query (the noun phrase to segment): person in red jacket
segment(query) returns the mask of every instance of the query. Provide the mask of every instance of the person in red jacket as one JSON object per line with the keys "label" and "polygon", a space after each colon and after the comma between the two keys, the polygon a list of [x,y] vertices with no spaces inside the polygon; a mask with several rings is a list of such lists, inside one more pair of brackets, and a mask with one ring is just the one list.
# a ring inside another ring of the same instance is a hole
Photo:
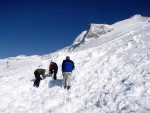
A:
{"label": "person in red jacket", "polygon": [[57,75],[58,67],[56,63],[55,62],[51,62],[49,66],[49,74],[51,74],[51,77],[53,75],[54,80],[57,80]]}

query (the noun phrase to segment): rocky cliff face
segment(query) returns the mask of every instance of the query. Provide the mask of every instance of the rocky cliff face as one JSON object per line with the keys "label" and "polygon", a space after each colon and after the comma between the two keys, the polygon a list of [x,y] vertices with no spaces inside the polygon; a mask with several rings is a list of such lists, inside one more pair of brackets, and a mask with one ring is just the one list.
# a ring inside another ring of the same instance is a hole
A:
{"label": "rocky cliff face", "polygon": [[70,47],[69,50],[70,50],[74,49],[78,47],[82,44],[83,44],[88,41],[90,40],[99,38],[99,37],[112,31],[113,31],[113,29],[110,25],[104,24],[90,24],[88,27],[87,31],[83,31],[76,39]]}
{"label": "rocky cliff face", "polygon": [[90,25],[89,26],[87,32],[84,36],[84,40],[89,39],[93,39],[97,38],[102,35],[107,34],[107,33],[112,31],[113,29],[110,25],[102,24],[92,24]]}

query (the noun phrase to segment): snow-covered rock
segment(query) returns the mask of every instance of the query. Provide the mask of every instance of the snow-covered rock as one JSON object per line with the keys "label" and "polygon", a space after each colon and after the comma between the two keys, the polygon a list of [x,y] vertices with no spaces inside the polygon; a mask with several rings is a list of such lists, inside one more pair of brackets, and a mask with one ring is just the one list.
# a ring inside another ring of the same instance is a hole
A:
{"label": "snow-covered rock", "polygon": [[84,40],[93,39],[95,39],[101,36],[102,35],[107,34],[107,33],[112,31],[113,29],[110,25],[102,24],[90,24],[88,28],[87,32],[84,36]]}

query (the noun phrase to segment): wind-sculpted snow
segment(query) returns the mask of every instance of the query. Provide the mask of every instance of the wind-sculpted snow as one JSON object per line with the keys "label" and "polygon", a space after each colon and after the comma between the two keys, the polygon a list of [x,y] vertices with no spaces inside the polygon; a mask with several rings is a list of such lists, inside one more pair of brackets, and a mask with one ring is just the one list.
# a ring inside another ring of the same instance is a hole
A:
{"label": "wind-sculpted snow", "polygon": [[[150,24],[146,23],[140,28],[127,33],[121,34],[117,34],[118,38],[112,38],[106,41],[98,46],[96,41],[92,43],[92,47],[85,49],[76,51],[68,52],[64,49],[51,54],[40,56],[25,57],[20,60],[15,59],[4,59],[0,60],[0,73],[1,71],[0,80],[0,112],[3,113],[149,113],[150,111],[150,44]],[[39,88],[33,87],[34,76],[33,74],[35,69],[40,67],[47,69],[50,61],[56,61],[59,67],[58,76],[58,80],[54,81],[52,78],[47,75],[46,79],[41,81]],[[66,55],[69,55],[71,59],[75,62],[75,69],[73,72],[72,82],[72,86],[69,91],[65,90],[62,85],[63,83],[61,69],[61,65],[63,60],[65,59]],[[9,67],[7,67],[7,61],[9,61]]]}

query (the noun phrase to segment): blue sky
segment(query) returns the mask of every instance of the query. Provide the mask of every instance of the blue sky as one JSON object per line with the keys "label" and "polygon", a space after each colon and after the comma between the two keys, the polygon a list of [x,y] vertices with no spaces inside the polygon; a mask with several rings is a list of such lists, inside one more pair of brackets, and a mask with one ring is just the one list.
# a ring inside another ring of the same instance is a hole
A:
{"label": "blue sky", "polygon": [[112,24],[118,21],[129,18],[136,14],[141,14],[142,16],[146,16],[150,17],[150,6],[149,8],[150,0],[0,0],[0,58],[13,57],[19,55],[41,55],[51,53],[70,45],[81,32],[87,29],[87,26],[91,23],[96,23],[101,24],[103,23]]}

